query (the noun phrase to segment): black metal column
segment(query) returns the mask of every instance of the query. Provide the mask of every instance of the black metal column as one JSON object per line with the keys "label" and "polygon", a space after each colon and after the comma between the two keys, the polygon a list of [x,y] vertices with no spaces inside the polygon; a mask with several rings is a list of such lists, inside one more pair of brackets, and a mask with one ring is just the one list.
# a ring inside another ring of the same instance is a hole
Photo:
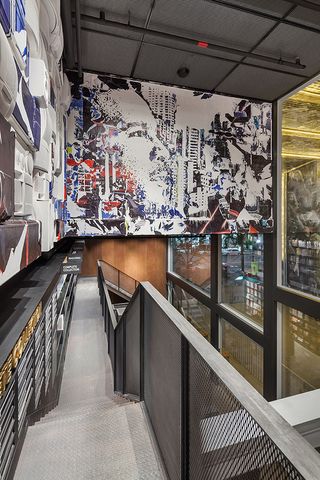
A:
{"label": "black metal column", "polygon": [[277,305],[275,297],[275,293],[277,284],[277,270],[278,266],[277,249],[277,235],[281,234],[277,227],[277,211],[278,201],[282,200],[277,198],[278,184],[281,180],[278,176],[278,129],[277,102],[274,102],[272,109],[273,129],[272,142],[272,156],[273,160],[272,167],[273,189],[273,195],[274,233],[264,235],[264,365],[263,369],[264,377],[264,397],[269,401],[277,399]]}
{"label": "black metal column", "polygon": [[211,343],[217,350],[219,347],[219,317],[217,313],[216,306],[219,301],[219,294],[220,284],[219,286],[220,276],[219,272],[220,264],[220,260],[219,247],[220,243],[218,235],[210,235],[210,246],[211,254],[210,258],[211,266],[211,300],[212,304],[211,313]]}
{"label": "black metal column", "polygon": [[185,480],[189,480],[189,344],[185,337],[181,335],[181,479]]}
{"label": "black metal column", "polygon": [[144,331],[145,311],[145,293],[144,289],[142,285],[141,284],[139,288],[140,290],[140,401],[144,401]]}
{"label": "black metal column", "polygon": [[274,298],[274,289],[275,273],[273,265],[273,260],[276,255],[274,251],[274,241],[273,234],[265,234],[264,237],[264,359],[263,363],[264,383],[264,397],[269,401],[275,400],[277,395],[277,305]]}

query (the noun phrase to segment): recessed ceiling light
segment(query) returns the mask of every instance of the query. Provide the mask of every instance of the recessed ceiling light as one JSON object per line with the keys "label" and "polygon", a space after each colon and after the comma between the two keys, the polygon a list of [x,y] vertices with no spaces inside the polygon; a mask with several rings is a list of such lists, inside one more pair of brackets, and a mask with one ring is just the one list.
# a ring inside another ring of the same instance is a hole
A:
{"label": "recessed ceiling light", "polygon": [[180,67],[177,71],[177,73],[179,77],[184,78],[188,76],[190,72],[189,68],[185,67]]}

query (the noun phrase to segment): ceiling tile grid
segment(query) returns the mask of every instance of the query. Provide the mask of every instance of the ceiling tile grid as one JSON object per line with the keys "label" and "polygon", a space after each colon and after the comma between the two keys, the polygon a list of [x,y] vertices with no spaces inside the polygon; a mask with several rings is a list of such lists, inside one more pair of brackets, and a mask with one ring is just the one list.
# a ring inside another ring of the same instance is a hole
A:
{"label": "ceiling tile grid", "polygon": [[204,40],[213,43],[226,44],[235,48],[250,49],[276,22],[249,15],[210,2],[199,0],[157,0],[156,4],[151,17],[150,28],[172,33],[181,34],[199,40]]}
{"label": "ceiling tile grid", "polygon": [[[210,90],[214,84],[222,79],[236,64],[231,62],[227,62],[209,57],[197,55],[193,53],[182,53],[175,50],[157,46],[144,45],[140,54],[136,69],[136,76],[142,79],[185,86],[197,89]],[[177,65],[179,68],[184,67],[189,69],[190,73],[186,78],[180,78],[177,73]]]}
{"label": "ceiling tile grid", "polygon": [[[318,73],[320,69],[319,55],[320,45],[320,11],[296,5],[294,1],[278,0],[107,0],[81,0],[81,67],[86,70],[102,72],[184,86],[196,89],[214,90],[235,95],[242,95],[265,100],[275,100]],[[183,78],[176,73],[182,67],[187,68],[189,73]],[[294,68],[297,57],[306,68]],[[71,28],[76,29],[76,19],[73,12]],[[267,58],[255,58],[250,52]],[[287,61],[289,65],[281,65],[281,60]],[[313,4],[320,4],[320,0],[312,0]],[[76,40],[72,47],[76,53]],[[198,47],[197,41],[204,42]],[[99,12],[103,12],[101,21]]]}

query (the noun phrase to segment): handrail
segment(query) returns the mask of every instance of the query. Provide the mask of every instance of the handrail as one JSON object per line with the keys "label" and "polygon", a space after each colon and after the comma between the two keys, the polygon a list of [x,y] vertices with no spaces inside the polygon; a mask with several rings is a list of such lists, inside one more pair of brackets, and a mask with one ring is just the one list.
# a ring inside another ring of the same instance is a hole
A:
{"label": "handrail", "polygon": [[[190,478],[223,479],[240,477],[249,479],[253,469],[259,469],[261,479],[320,480],[320,456],[303,437],[286,422],[269,404],[149,282],[142,282],[129,303],[120,321],[112,332],[114,344],[109,350],[114,370],[115,389],[125,394],[137,395],[144,401],[170,478],[188,479],[191,470]],[[181,462],[180,474],[176,477],[177,469],[177,463]]]}
{"label": "handrail", "polygon": [[[108,269],[109,271],[107,272],[108,278],[105,278],[105,281],[116,290],[120,293],[124,294],[130,297],[132,296],[139,283],[136,279],[123,272],[113,265],[106,261],[99,259],[98,263],[102,269]],[[132,288],[128,289],[128,282],[131,283]],[[110,278],[110,274],[112,271],[112,278]]]}
{"label": "handrail", "polygon": [[178,310],[163,297],[159,291],[148,282],[142,282],[141,284],[144,289],[167,315],[187,340],[194,348],[208,365],[220,377],[228,388],[272,440],[303,476],[307,479],[320,480],[320,456],[310,444],[293,428],[289,424],[256,390],[244,377],[240,375],[222,355],[214,349],[210,343],[188,322]]}

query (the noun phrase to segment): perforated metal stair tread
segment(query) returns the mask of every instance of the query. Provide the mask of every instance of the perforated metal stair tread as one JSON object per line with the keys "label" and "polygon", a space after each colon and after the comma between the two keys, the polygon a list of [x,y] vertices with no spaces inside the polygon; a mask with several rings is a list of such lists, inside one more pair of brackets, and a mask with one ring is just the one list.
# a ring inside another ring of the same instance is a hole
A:
{"label": "perforated metal stair tread", "polygon": [[87,406],[82,406],[81,408],[77,408],[73,410],[70,407],[68,410],[56,411],[54,410],[50,413],[41,419],[37,425],[42,425],[51,422],[67,421],[69,422],[74,419],[78,419],[80,421],[82,417],[86,417],[94,413],[97,415],[104,415],[104,413],[110,410],[119,408],[123,408],[131,404],[126,403],[121,403],[117,404],[110,401],[106,401],[108,402],[92,403]]}
{"label": "perforated metal stair tread", "polygon": [[[103,404],[107,405],[108,404],[116,406],[117,405],[126,405],[130,402],[123,398],[118,400],[119,399],[114,399],[106,397],[97,400],[85,401],[80,403],[72,404],[67,406],[59,407],[59,406],[52,410],[49,414],[61,415],[75,412],[83,408],[87,408],[91,406]],[[42,417],[45,418],[47,417]]]}
{"label": "perforated metal stair tread", "polygon": [[60,419],[44,424],[39,423],[29,429],[26,437],[25,444],[15,476],[15,480],[48,480],[60,478],[67,480],[95,479],[124,480],[164,479],[160,464],[155,453],[152,441],[140,404],[129,404],[120,408],[116,407],[105,410],[102,405],[95,410],[91,405],[88,414],[81,413],[78,417]]}

